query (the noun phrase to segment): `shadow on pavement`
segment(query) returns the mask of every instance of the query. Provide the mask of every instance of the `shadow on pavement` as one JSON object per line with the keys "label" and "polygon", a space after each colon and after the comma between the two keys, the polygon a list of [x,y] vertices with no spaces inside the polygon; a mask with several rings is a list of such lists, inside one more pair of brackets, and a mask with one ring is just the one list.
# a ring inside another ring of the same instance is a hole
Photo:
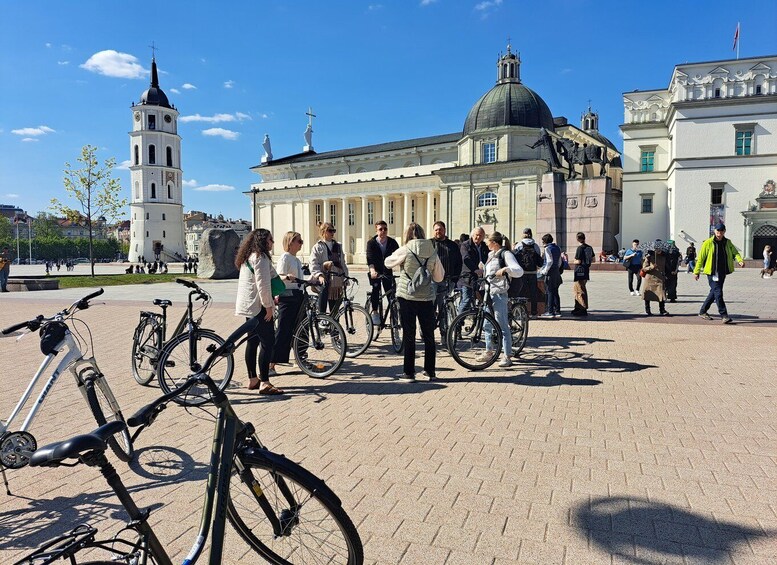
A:
{"label": "shadow on pavement", "polygon": [[[548,387],[568,385],[569,386],[595,386],[603,383],[598,379],[576,378],[570,378],[562,377],[557,371],[550,371],[544,376],[539,376],[527,371],[519,374],[489,376],[486,372],[477,376],[458,377],[450,379],[450,382],[487,383],[501,383],[514,384],[528,386]],[[513,364],[513,369],[517,366]],[[508,371],[511,369],[504,369]]]}
{"label": "shadow on pavement", "polygon": [[735,550],[736,546],[748,543],[748,538],[770,537],[777,532],[766,532],[736,524],[713,520],[683,508],[633,497],[600,497],[579,505],[572,513],[573,525],[582,530],[596,546],[618,557],[617,562],[627,562],[645,565],[685,559],[691,562],[716,563],[730,563],[729,551]]}
{"label": "shadow on pavement", "polygon": [[[576,369],[585,369],[613,373],[623,373],[640,371],[649,368],[654,368],[658,366],[597,357],[590,353],[583,353],[569,350],[574,345],[580,345],[591,338],[538,337],[529,339],[527,346],[521,353],[516,364],[523,367],[533,367],[538,370],[547,369],[553,370]],[[611,340],[596,340],[600,341],[613,341]]]}

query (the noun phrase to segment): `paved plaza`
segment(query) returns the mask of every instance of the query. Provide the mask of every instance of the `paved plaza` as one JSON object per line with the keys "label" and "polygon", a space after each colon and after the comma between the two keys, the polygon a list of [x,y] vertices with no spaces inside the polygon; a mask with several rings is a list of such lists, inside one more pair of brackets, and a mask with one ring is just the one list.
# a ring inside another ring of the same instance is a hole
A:
{"label": "paved plaza", "polygon": [[[589,287],[592,315],[584,321],[570,317],[572,285],[568,277],[561,289],[563,319],[531,321],[527,347],[516,366],[474,373],[460,368],[446,353],[438,352],[438,381],[401,382],[401,358],[390,353],[387,336],[324,382],[311,379],[289,366],[273,382],[288,392],[280,397],[261,397],[248,389],[241,348],[230,396],[241,418],[254,423],[263,442],[326,480],[356,524],[364,544],[367,564],[508,564],[773,564],[777,562],[777,396],[775,392],[775,337],[777,330],[777,280],[759,280],[757,270],[746,268],[727,278],[725,293],[734,325],[711,322],[696,317],[708,285],[682,273],[679,285],[680,302],[667,305],[672,317],[644,317],[640,298],[628,295],[625,272],[594,272]],[[172,406],[136,441],[137,461],[128,466],[109,455],[141,507],[152,507],[151,522],[176,562],[181,562],[193,543],[198,526],[212,431],[211,413]],[[97,526],[107,538],[119,531],[127,517],[95,468],[82,467],[9,471],[12,497],[0,492],[0,562],[9,563],[44,541],[85,521]],[[172,298],[171,317],[178,318],[185,304],[186,290],[172,282],[155,285],[107,287],[101,303],[79,315],[93,331],[96,357],[127,415],[159,395],[159,388],[138,386],[130,374],[130,345],[140,309],[151,309],[152,297]],[[85,403],[67,374],[56,384],[31,430],[41,445],[95,428]],[[0,337],[3,377],[0,417],[8,415],[42,359],[36,335]],[[88,288],[0,295],[0,327],[42,314],[48,315],[88,293]],[[240,323],[233,315],[236,281],[202,282],[215,298],[204,324],[225,335]],[[228,525],[226,563],[261,563]],[[13,267],[12,275],[24,275],[23,267]]]}

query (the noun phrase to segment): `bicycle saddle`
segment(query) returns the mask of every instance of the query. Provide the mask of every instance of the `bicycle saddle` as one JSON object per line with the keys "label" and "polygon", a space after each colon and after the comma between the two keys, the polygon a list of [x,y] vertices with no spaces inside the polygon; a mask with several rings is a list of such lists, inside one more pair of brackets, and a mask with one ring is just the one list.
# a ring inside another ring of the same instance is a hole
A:
{"label": "bicycle saddle", "polygon": [[82,453],[95,450],[102,451],[107,450],[106,439],[126,428],[126,423],[118,421],[113,421],[102,426],[89,434],[75,436],[69,439],[42,447],[35,451],[30,459],[29,466],[57,466],[66,459],[79,457]]}
{"label": "bicycle saddle", "polygon": [[164,308],[168,307],[172,305],[172,301],[165,299],[154,299],[153,302],[154,305]]}

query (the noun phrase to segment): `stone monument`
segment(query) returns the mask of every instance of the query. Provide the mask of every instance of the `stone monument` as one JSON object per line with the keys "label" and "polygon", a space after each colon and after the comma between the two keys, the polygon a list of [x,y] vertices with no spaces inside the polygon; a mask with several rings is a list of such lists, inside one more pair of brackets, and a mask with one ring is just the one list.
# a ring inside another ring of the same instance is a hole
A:
{"label": "stone monument", "polygon": [[238,271],[234,263],[240,243],[240,238],[233,229],[212,229],[204,230],[201,240],[199,258],[198,276],[202,278],[215,279],[233,279],[238,278]]}

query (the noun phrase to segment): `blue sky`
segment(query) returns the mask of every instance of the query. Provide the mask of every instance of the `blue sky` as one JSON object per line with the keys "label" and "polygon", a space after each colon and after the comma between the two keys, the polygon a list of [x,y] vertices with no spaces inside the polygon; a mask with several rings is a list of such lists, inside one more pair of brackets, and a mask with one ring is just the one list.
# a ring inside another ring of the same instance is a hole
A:
{"label": "blue sky", "polygon": [[[0,1],[0,203],[16,205],[32,213],[45,209],[51,197],[63,198],[62,173],[65,161],[74,162],[84,144],[97,145],[101,159],[114,156],[119,164],[129,159],[130,106],[148,86],[152,40],[156,45],[161,87],[181,113],[184,208],[249,219],[249,200],[241,193],[259,178],[248,169],[261,161],[263,134],[270,134],[274,158],[300,152],[309,105],[315,112],[313,144],[317,152],[460,131],[470,106],[495,83],[495,61],[510,37],[514,50],[521,52],[523,82],[542,96],[554,114],[577,124],[589,101],[600,114],[600,131],[621,148],[618,126],[623,120],[622,92],[666,87],[675,63],[733,58],[732,44],[736,23],[741,21],[741,58],[777,53],[777,3],[773,0],[691,2],[682,0],[643,2],[549,0],[532,2],[513,0],[234,1],[226,3],[170,0],[157,3],[113,1]],[[129,198],[129,170],[115,171]]]}

